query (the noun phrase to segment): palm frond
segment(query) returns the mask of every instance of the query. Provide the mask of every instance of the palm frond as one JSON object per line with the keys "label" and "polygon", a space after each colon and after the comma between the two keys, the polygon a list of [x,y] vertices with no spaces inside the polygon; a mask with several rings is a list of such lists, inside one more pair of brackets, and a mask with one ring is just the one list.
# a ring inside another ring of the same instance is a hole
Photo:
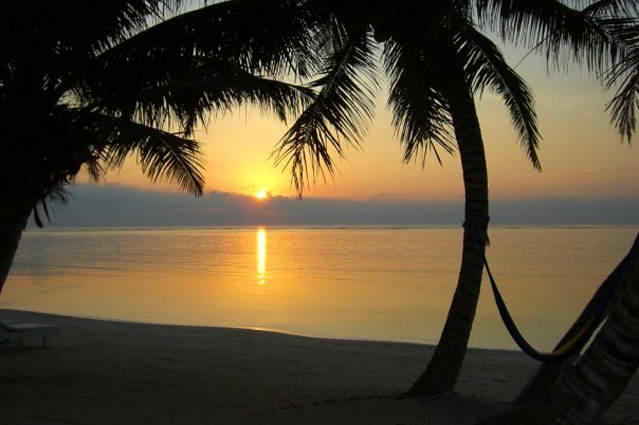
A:
{"label": "palm frond", "polygon": [[250,73],[272,77],[286,77],[290,75],[305,78],[316,72],[315,47],[315,28],[321,26],[322,8],[315,7],[311,12],[299,6],[295,0],[234,0],[218,3],[188,12],[160,22],[130,37],[122,39],[117,45],[89,57],[60,57],[60,76],[55,85],[57,98],[85,83],[110,77],[113,83],[123,83],[121,77],[124,73],[131,88],[137,82],[143,84],[151,66],[155,67],[151,75],[159,77],[158,71],[164,69],[193,68],[205,60],[211,59],[231,62]]}
{"label": "palm frond", "polygon": [[614,10],[612,3],[601,4],[586,12],[573,8],[557,0],[520,1],[508,0],[475,0],[475,6],[479,24],[497,32],[506,41],[534,48],[545,54],[550,63],[559,68],[568,66],[571,60],[578,64],[585,64],[590,71],[600,74],[618,59],[625,47],[617,43],[610,35],[606,17],[602,17],[603,11]]}
{"label": "palm frond", "polygon": [[282,165],[291,170],[292,180],[301,198],[305,187],[310,184],[309,171],[313,178],[320,174],[325,179],[324,168],[331,176],[335,170],[330,151],[331,147],[340,158],[344,156],[343,142],[358,145],[374,112],[373,96],[378,85],[373,57],[375,50],[374,42],[366,29],[355,32],[350,32],[336,22],[331,37],[331,54],[327,57],[320,77],[310,85],[319,90],[314,102],[302,112],[297,120],[280,140],[279,145],[273,153],[276,165]]}
{"label": "palm frond", "polygon": [[[206,114],[212,109],[229,109],[241,103],[249,102],[274,112],[284,121],[288,115],[297,115],[300,109],[308,103],[310,91],[298,85],[279,83],[259,75],[279,75],[292,69],[303,78],[307,72],[315,72],[318,60],[310,52],[310,44],[317,44],[310,36],[318,20],[302,8],[296,8],[293,0],[235,0],[216,4],[189,12],[163,22],[124,41],[88,63],[85,70],[76,70],[60,90],[74,89],[75,96],[82,104],[99,107],[102,113],[134,119],[146,125],[163,128],[177,124],[189,135],[197,122],[203,122]],[[279,14],[287,20],[285,26],[274,17]]]}
{"label": "palm frond", "polygon": [[197,123],[205,123],[208,112],[221,109],[229,110],[241,104],[250,103],[270,112],[274,112],[283,121],[295,115],[313,99],[313,91],[305,87],[256,76],[242,69],[232,62],[213,59],[200,59],[197,63],[187,64],[157,65],[153,62],[148,63],[144,69],[138,70],[140,77],[125,80],[104,78],[92,81],[78,91],[78,97],[104,114],[126,118],[133,118],[144,125],[160,128],[166,128],[176,125],[189,136]]}
{"label": "palm frond", "polygon": [[[100,56],[98,63],[118,63],[126,61],[138,63],[155,58],[184,58],[194,56],[214,57],[224,59],[234,58],[247,71],[275,75],[280,75],[302,69],[313,71],[313,61],[314,32],[327,18],[322,7],[305,7],[298,0],[232,0],[218,3],[178,15],[129,38]],[[309,61],[305,66],[299,66],[299,61]]]}
{"label": "palm frond", "polygon": [[86,160],[84,164],[85,170],[88,176],[91,183],[98,183],[101,179],[103,175],[105,175],[106,171],[103,165],[100,161],[99,156],[92,156]]}
{"label": "palm frond", "polygon": [[384,61],[385,71],[390,81],[390,91],[387,105],[391,108],[393,113],[392,124],[404,147],[404,162],[410,161],[419,151],[423,151],[422,164],[425,163],[427,152],[432,151],[436,158],[441,163],[438,147],[449,153],[454,152],[454,146],[451,139],[451,120],[448,110],[448,104],[439,84],[443,70],[432,63],[428,54],[419,50],[419,47],[391,42],[387,42],[384,52]]}
{"label": "palm frond", "polygon": [[[76,133],[84,137],[95,159],[89,162],[94,179],[98,177],[100,171],[120,167],[130,154],[135,153],[143,172],[153,181],[164,180],[175,183],[182,189],[198,195],[202,194],[204,183],[202,172],[203,165],[198,141],[127,120],[85,110],[74,110]],[[99,158],[100,166],[95,165]]]}
{"label": "palm frond", "polygon": [[[611,123],[615,125],[621,136],[626,138],[629,143],[636,130],[636,110],[639,106],[639,73],[636,66],[619,65],[607,77],[607,86],[611,87],[616,84],[621,84],[611,101],[606,106],[606,110],[611,113]],[[635,62],[639,59],[639,55],[634,54],[626,60]]]}
{"label": "palm frond", "polygon": [[628,53],[610,68],[604,76],[604,87],[607,91],[615,89],[615,95],[606,106],[606,110],[611,113],[611,123],[615,126],[622,137],[630,141],[636,130],[636,110],[639,105],[639,20],[635,19],[618,21],[612,31],[613,36],[629,46]]}
{"label": "palm frond", "polygon": [[639,13],[639,3],[634,0],[600,0],[592,2],[593,1],[576,0],[578,1],[573,1],[576,7],[582,10],[586,14],[593,16],[620,17],[636,17]]}
{"label": "palm frond", "polygon": [[[164,91],[168,94],[163,100],[166,104],[171,105],[184,129],[185,133],[190,134],[197,123],[194,118],[198,114],[200,123],[205,121],[204,113],[214,110],[226,110],[248,103],[260,108],[264,112],[273,113],[284,123],[296,116],[315,99],[315,93],[313,89],[305,86],[289,83],[254,75],[245,71],[230,63],[211,60],[204,63],[182,80],[174,81],[171,87]],[[140,119],[144,120],[145,116],[139,115]]]}
{"label": "palm frond", "polygon": [[534,106],[534,99],[531,91],[523,80],[506,62],[502,54],[494,43],[469,25],[462,28],[457,37],[458,52],[465,60],[465,71],[468,76],[474,91],[480,94],[487,88],[493,91],[503,99],[508,110],[513,124],[518,134],[518,140],[526,152],[529,159],[537,170],[541,170],[541,165],[537,154],[537,150],[541,137],[538,130],[537,117]]}
{"label": "palm frond", "polygon": [[41,215],[43,213],[47,221],[51,221],[50,209],[49,208],[49,203],[67,205],[70,194],[65,188],[65,183],[57,182],[51,186],[47,187],[45,192],[44,192],[33,210],[33,218],[37,227],[42,228],[45,226]]}

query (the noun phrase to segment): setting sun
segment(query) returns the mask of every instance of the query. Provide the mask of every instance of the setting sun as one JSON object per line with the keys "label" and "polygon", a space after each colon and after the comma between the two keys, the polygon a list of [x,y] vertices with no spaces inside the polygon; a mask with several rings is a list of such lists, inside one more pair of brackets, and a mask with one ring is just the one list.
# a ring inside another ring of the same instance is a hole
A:
{"label": "setting sun", "polygon": [[261,200],[267,198],[268,194],[269,193],[265,190],[267,189],[262,188],[253,195],[256,197],[256,198]]}

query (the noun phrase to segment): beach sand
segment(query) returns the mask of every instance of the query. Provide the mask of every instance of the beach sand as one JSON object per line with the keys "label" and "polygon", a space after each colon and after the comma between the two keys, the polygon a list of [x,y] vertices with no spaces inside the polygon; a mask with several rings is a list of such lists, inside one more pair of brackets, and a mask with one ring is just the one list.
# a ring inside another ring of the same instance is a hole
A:
{"label": "beach sand", "polygon": [[[508,407],[506,403],[516,395],[536,366],[535,362],[515,351],[470,349],[457,386],[457,394],[428,399],[396,400],[393,396],[406,389],[423,369],[433,349],[426,345],[313,338],[270,332],[223,328],[156,325],[96,320],[0,309],[0,318],[57,325],[61,330],[43,349],[38,339],[26,340],[23,347],[9,344],[0,345],[0,424],[16,425],[183,424],[371,424],[406,425],[469,424]],[[604,419],[613,423],[639,424],[639,380],[635,378],[622,397]]]}

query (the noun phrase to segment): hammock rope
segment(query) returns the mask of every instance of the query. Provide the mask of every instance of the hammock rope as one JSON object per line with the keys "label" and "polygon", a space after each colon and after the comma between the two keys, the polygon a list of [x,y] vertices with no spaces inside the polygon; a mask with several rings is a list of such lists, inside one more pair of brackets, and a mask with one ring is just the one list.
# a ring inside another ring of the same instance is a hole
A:
{"label": "hammock rope", "polygon": [[596,311],[588,319],[577,333],[570,339],[550,353],[543,353],[538,351],[528,343],[519,330],[516,325],[510,314],[489,267],[486,257],[484,255],[484,265],[490,280],[492,289],[496,304],[502,320],[506,328],[513,339],[520,349],[534,359],[544,363],[558,362],[569,358],[575,355],[582,349],[590,335],[593,328],[598,326],[603,315],[605,313],[608,302],[614,291],[614,286],[609,290],[604,299],[597,307]]}

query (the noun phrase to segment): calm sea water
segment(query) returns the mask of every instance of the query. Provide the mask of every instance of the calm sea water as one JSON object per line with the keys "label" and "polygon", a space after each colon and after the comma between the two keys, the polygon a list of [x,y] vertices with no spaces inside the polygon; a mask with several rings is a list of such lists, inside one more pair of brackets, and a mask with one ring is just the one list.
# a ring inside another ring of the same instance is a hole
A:
{"label": "calm sea water", "polygon": [[[29,230],[24,235],[11,273],[0,298],[0,307],[130,321],[268,329],[314,336],[432,343],[438,340],[456,283],[461,251],[461,229],[422,227],[282,228],[59,229]],[[639,227],[515,228],[491,228],[491,244],[487,255],[505,298],[524,335],[539,349],[549,350],[577,316],[599,284],[627,252]],[[515,348],[499,320],[486,277],[470,344],[478,347]]]}

